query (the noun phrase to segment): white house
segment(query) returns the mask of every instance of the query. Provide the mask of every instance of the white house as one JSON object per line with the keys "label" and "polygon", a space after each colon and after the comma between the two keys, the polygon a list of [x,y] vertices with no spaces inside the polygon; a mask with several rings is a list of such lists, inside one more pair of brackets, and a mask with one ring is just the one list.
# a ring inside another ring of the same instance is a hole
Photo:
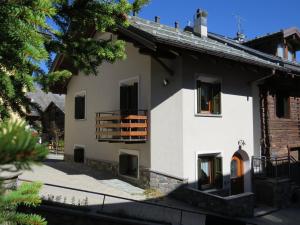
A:
{"label": "white house", "polygon": [[[66,87],[65,124],[65,159],[85,163],[100,169],[108,170],[140,186],[156,188],[165,193],[171,192],[183,183],[188,183],[191,187],[201,190],[224,190],[232,194],[251,191],[251,156],[260,154],[260,121],[258,81],[279,66],[246,50],[243,46],[232,40],[207,32],[205,15],[198,11],[195,20],[195,27],[188,27],[182,30],[160,24],[158,20],[152,22],[136,17],[130,17],[131,24],[129,28],[118,30],[117,38],[126,39],[126,49],[127,59],[113,64],[103,63],[98,69],[98,76],[87,76],[80,72],[69,81]],[[97,32],[93,38],[111,38],[111,34]],[[54,69],[58,69],[64,64],[63,60],[57,60]]]}

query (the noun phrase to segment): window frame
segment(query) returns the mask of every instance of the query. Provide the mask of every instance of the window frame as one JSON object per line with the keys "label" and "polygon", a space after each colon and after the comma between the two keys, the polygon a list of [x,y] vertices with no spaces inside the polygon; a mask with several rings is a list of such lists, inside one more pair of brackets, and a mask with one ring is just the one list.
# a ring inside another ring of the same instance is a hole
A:
{"label": "window frame", "polygon": [[[81,90],[83,91],[76,92],[74,95],[74,120],[77,121],[83,121],[87,120],[87,97],[86,90]],[[83,97],[85,98],[84,113],[84,118],[80,119],[76,119],[76,97]]]}
{"label": "window frame", "polygon": [[[221,154],[222,153],[210,153],[206,154],[200,153],[196,153],[196,188],[203,191],[208,190],[218,189],[222,189],[224,185],[223,182],[223,162],[224,160]],[[210,160],[210,171],[211,175],[210,176],[210,180],[211,180],[209,184],[205,184],[201,185],[199,181],[199,172],[198,174],[199,166],[199,158],[206,158]],[[220,159],[221,161],[221,168],[222,180],[221,187],[219,187],[217,183],[215,181],[216,177],[216,173],[219,172],[215,170],[216,165],[215,164],[216,159]]]}
{"label": "window frame", "polygon": [[[204,75],[197,75],[195,80],[194,83],[194,114],[195,116],[206,117],[222,117],[222,111],[223,113],[222,106],[222,100],[223,96],[222,91],[222,80],[220,77]],[[219,114],[215,114],[208,111],[198,112],[198,89],[197,82],[199,81],[205,83],[214,84],[218,83],[220,86],[220,112]]]}
{"label": "window frame", "polygon": [[[119,149],[118,160],[118,175],[125,178],[133,180],[139,180],[140,176],[140,160],[139,151],[137,150],[121,149]],[[137,177],[130,176],[126,175],[120,173],[120,155],[122,154],[126,154],[130,155],[137,156],[138,160],[137,167]]]}

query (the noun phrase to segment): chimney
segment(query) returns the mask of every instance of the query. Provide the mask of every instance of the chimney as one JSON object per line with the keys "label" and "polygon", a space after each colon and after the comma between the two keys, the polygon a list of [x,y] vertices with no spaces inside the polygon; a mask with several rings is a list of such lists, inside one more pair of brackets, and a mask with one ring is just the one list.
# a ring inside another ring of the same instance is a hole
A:
{"label": "chimney", "polygon": [[195,16],[194,21],[194,32],[202,37],[207,37],[208,33],[207,24],[207,19],[208,13],[206,11],[198,9]]}
{"label": "chimney", "polygon": [[160,17],[159,16],[155,16],[155,21],[156,23],[160,23]]}
{"label": "chimney", "polygon": [[241,32],[237,32],[237,35],[235,39],[236,40],[240,43],[244,43],[246,39],[246,38],[245,34]]}

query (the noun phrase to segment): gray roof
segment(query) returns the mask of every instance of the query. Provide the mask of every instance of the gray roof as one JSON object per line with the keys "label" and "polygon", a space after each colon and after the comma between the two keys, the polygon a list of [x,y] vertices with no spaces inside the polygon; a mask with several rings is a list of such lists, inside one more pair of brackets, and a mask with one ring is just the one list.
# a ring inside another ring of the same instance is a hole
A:
{"label": "gray roof", "polygon": [[[65,100],[65,95],[54,94],[50,92],[46,93],[41,90],[42,89],[37,88],[36,89],[34,92],[30,92],[26,93],[26,96],[31,99],[31,101],[39,105],[41,111],[44,112],[52,102],[54,104],[63,112],[64,112]],[[39,116],[39,112],[36,109],[32,108],[30,115],[35,116]]]}
{"label": "gray roof", "polygon": [[[242,45],[231,39],[209,33],[208,37],[201,37],[191,32],[184,31],[158,23],[137,17],[129,17],[131,24],[129,30],[136,32],[148,40],[158,43],[174,46],[218,56],[243,62],[286,71],[291,70],[295,70],[300,72],[300,65],[297,63],[290,63],[277,57],[264,53]],[[284,62],[291,66],[283,66]]]}

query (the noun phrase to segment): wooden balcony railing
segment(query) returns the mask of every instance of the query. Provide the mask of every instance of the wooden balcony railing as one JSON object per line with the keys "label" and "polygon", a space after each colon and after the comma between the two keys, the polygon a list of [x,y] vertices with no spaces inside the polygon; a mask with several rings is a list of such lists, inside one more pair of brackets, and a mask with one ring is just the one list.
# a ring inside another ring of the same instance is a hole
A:
{"label": "wooden balcony railing", "polygon": [[134,143],[139,142],[146,142],[148,134],[148,119],[146,110],[137,110],[129,112],[122,111],[100,112],[96,113],[96,137],[97,141]]}

